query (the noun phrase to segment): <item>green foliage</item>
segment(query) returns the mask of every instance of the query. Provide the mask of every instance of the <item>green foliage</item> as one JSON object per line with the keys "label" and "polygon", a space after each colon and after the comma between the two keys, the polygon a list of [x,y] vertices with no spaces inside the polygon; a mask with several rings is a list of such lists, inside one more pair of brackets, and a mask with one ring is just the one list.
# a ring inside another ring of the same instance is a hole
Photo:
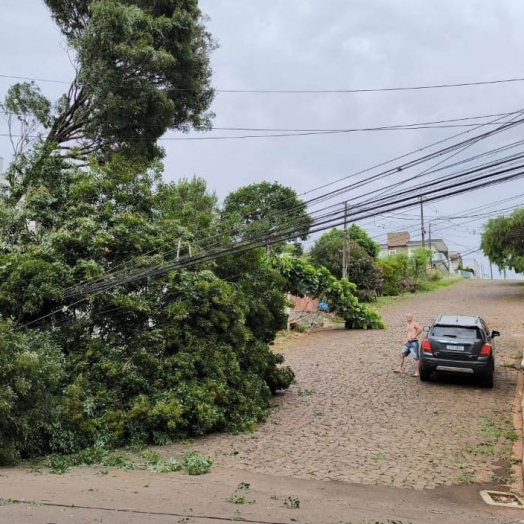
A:
{"label": "green foliage", "polygon": [[357,286],[346,279],[338,280],[325,268],[316,269],[311,265],[302,260],[285,257],[276,257],[269,262],[286,278],[285,291],[298,296],[309,296],[313,298],[320,298],[327,303],[331,312],[344,319],[348,328],[384,328],[385,324],[382,321],[379,313],[360,303],[354,295]]}
{"label": "green foliage", "polygon": [[[379,251],[379,245],[372,240],[364,230],[354,224],[348,229],[348,249],[347,276],[350,281],[356,285],[356,296],[363,301],[372,301],[381,292],[382,284],[382,270],[375,260]],[[323,267],[327,268],[334,277],[342,279],[342,271],[344,236],[344,231],[335,228],[322,236],[316,241],[309,254],[310,259],[313,265],[318,268]]]}
{"label": "green foliage", "polygon": [[[338,278],[342,278],[342,265],[344,238],[344,231],[340,229],[335,228],[330,231],[322,235],[314,244],[309,253],[311,263],[316,267],[324,267],[328,269],[332,275]],[[369,257],[374,260],[378,255],[380,248],[378,244],[370,238],[368,234],[361,228],[354,223],[348,230],[349,250],[348,268],[350,273],[352,261]]]}
{"label": "green foliage", "polygon": [[244,240],[250,240],[260,238],[267,238],[268,245],[277,245],[282,249],[286,241],[303,240],[307,238],[312,221],[307,212],[306,206],[297,196],[296,192],[292,189],[276,182],[272,183],[264,182],[243,187],[231,193],[225,198],[222,213],[223,218],[237,225],[238,232],[237,236]]}
{"label": "green foliage", "polygon": [[0,465],[15,464],[20,457],[25,458],[45,452],[49,449],[45,438],[46,428],[56,420],[58,415],[56,402],[63,373],[63,359],[58,349],[47,335],[35,332],[22,334],[14,331],[10,322],[0,320]]}
{"label": "green foliage", "polygon": [[[2,462],[42,453],[75,454],[84,449],[151,444],[163,445],[183,437],[215,431],[250,431],[266,417],[272,392],[287,388],[294,381],[294,372],[282,365],[283,357],[270,351],[269,344],[286,323],[283,277],[266,263],[260,250],[196,267],[120,284],[104,290],[96,280],[109,272],[117,278],[150,270],[201,248],[197,240],[220,234],[215,195],[209,194],[201,178],[174,184],[160,183],[160,165],[149,166],[117,156],[102,164],[93,162],[83,170],[41,147],[20,156],[11,168],[12,182],[0,204],[0,313],[14,321],[21,332],[16,334],[9,323],[0,324],[6,335],[2,339],[4,399],[0,429]],[[26,359],[31,363],[16,372],[16,355]],[[88,300],[79,300],[79,293],[90,293]]]}
{"label": "green foliage", "polygon": [[431,254],[429,250],[422,248],[418,248],[409,256],[405,253],[400,253],[378,260],[378,263],[382,269],[383,287],[382,294],[390,296],[394,296],[406,292],[416,292],[424,278]]}
{"label": "green foliage", "polygon": [[[214,96],[210,83],[209,55],[215,45],[204,25],[204,21],[196,1],[174,0],[44,0],[74,56],[77,74],[68,92],[57,104],[50,123],[47,142],[59,144],[72,156],[78,155],[85,159],[88,154],[95,152],[98,157],[107,158],[116,151],[129,157],[156,158],[162,153],[155,142],[169,129],[186,131],[190,128],[205,129],[209,127],[211,115],[208,111]],[[73,140],[81,141],[73,151],[66,148]]]}
{"label": "green foliage", "polygon": [[350,245],[350,259],[348,263],[348,271],[347,277],[349,281],[355,284],[357,289],[355,293],[359,300],[363,302],[370,302],[375,301],[377,296],[381,293],[383,284],[382,273],[382,269],[371,256],[369,256],[363,248],[358,244],[352,242]]}
{"label": "green foliage", "polygon": [[331,274],[337,278],[342,278],[343,245],[344,241],[344,231],[339,229],[334,228],[317,239],[308,254],[312,265],[316,267],[324,267],[328,269]]}
{"label": "green foliage", "polygon": [[383,284],[382,289],[382,295],[389,296],[396,296],[401,294],[406,291],[405,284],[405,259],[396,255],[378,259],[377,264],[381,267],[382,271]]}
{"label": "green foliage", "polygon": [[297,497],[289,496],[285,498],[283,502],[283,506],[289,509],[299,509],[300,507],[300,501]]}
{"label": "green foliage", "polygon": [[499,217],[489,220],[484,229],[481,240],[481,248],[486,256],[501,269],[507,268],[512,269],[518,273],[524,273],[524,208],[514,210],[509,217]]}
{"label": "green foliage", "polygon": [[200,475],[208,473],[213,464],[212,458],[205,456],[201,455],[196,451],[191,451],[186,453],[185,453],[183,458],[181,462],[181,467],[184,472],[189,475]]}
{"label": "green foliage", "polygon": [[378,243],[373,240],[367,233],[366,231],[353,223],[349,229],[349,240],[359,245],[365,252],[368,256],[374,259],[377,258],[380,251],[380,247]]}
{"label": "green foliage", "polygon": [[8,89],[4,102],[0,104],[0,109],[3,113],[8,125],[14,156],[16,158],[24,152],[28,146],[34,142],[42,139],[41,129],[49,129],[51,123],[52,113],[55,108],[51,108],[51,103],[42,94],[38,86],[33,82],[24,82],[15,84]]}

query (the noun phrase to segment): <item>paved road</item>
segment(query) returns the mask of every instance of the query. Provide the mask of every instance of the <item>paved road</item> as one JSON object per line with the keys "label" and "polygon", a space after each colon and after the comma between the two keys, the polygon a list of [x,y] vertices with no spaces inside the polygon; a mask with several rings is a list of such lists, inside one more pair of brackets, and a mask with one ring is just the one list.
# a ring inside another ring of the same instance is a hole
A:
{"label": "paved road", "polygon": [[[515,362],[524,345],[524,284],[512,281],[466,281],[438,292],[409,297],[386,309],[382,316],[390,327],[384,331],[348,331],[341,329],[326,330],[302,337],[284,351],[287,363],[296,371],[297,384],[279,398],[277,407],[269,419],[253,435],[213,435],[194,441],[191,446],[214,457],[220,465],[303,479],[330,480],[426,489],[463,481],[489,481],[492,475],[502,475],[495,462],[511,448],[512,417],[517,371],[506,366]],[[490,328],[500,330],[503,336],[497,340],[497,365],[494,390],[482,389],[464,379],[422,383],[410,376],[413,362],[408,362],[406,373],[399,375],[393,373],[404,338],[405,312],[413,312],[420,324],[427,324],[439,313],[479,314],[485,318]],[[162,450],[168,455],[182,451],[181,444]]]}

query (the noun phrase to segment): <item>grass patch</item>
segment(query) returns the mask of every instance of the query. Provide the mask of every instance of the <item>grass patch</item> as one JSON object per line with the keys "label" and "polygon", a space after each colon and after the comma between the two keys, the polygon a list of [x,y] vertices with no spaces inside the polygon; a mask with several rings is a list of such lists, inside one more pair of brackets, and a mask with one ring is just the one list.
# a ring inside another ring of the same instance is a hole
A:
{"label": "grass patch", "polygon": [[445,288],[455,284],[464,280],[462,276],[452,276],[448,277],[443,277],[441,280],[423,281],[418,282],[416,287],[418,292],[430,292]]}
{"label": "grass patch", "polygon": [[298,388],[297,394],[302,397],[303,396],[310,396],[314,394],[315,393],[314,390],[306,388],[302,389],[303,388]]}
{"label": "grass patch", "polygon": [[519,436],[515,430],[514,429],[510,429],[510,430],[505,431],[504,436],[506,439],[511,441],[514,442],[518,440],[519,440]]}
{"label": "grass patch", "polygon": [[376,302],[371,304],[367,304],[370,309],[374,309],[380,311],[388,307],[388,306],[396,304],[402,301],[408,297],[412,296],[411,293],[405,293],[400,295],[394,296],[378,296]]}
{"label": "grass patch", "polygon": [[226,500],[229,502],[235,504],[244,504],[248,503],[248,501],[246,497],[242,495],[241,496],[237,495],[232,495]]}
{"label": "grass patch", "polygon": [[477,433],[482,436],[488,437],[496,439],[500,438],[502,431],[492,420],[486,420],[481,423],[477,429]]}
{"label": "grass patch", "polygon": [[501,476],[494,474],[492,474],[490,480],[493,482],[503,484],[507,484],[511,483],[515,480],[513,476],[512,475],[506,476]]}
{"label": "grass patch", "polygon": [[386,457],[385,453],[381,452],[379,452],[377,453],[371,457],[371,460],[376,463],[381,460],[385,459]]}
{"label": "grass patch", "polygon": [[471,471],[463,471],[454,477],[452,479],[458,483],[471,483],[475,482],[475,473]]}
{"label": "grass patch", "polygon": [[474,447],[470,447],[466,448],[466,451],[475,455],[479,455],[494,456],[495,454],[495,442],[484,442]]}

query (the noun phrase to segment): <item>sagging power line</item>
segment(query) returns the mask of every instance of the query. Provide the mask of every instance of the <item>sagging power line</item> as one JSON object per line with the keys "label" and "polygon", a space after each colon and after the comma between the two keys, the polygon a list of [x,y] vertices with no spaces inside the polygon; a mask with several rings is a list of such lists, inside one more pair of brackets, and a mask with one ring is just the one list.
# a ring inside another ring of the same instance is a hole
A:
{"label": "sagging power line", "polygon": [[[518,77],[512,78],[478,81],[419,85],[369,88],[329,89],[245,89],[223,88],[216,88],[214,92],[228,94],[316,94],[344,94],[385,92],[426,90],[484,86],[523,82],[524,78]],[[0,74],[0,78],[50,83],[63,84],[69,85],[71,81],[30,77],[29,76]],[[182,91],[192,91],[192,89],[171,87],[171,89]]]}

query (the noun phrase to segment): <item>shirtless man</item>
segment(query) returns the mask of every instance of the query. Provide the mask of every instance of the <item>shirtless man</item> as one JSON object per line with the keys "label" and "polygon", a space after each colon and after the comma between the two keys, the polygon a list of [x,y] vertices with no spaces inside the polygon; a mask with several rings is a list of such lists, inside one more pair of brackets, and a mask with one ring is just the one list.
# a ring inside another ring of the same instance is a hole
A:
{"label": "shirtless man", "polygon": [[402,373],[405,357],[411,353],[416,364],[416,372],[411,376],[418,377],[419,375],[419,345],[418,338],[424,329],[413,319],[413,314],[409,313],[406,315],[407,321],[407,340],[405,345],[400,354],[399,367],[394,371],[397,373]]}

